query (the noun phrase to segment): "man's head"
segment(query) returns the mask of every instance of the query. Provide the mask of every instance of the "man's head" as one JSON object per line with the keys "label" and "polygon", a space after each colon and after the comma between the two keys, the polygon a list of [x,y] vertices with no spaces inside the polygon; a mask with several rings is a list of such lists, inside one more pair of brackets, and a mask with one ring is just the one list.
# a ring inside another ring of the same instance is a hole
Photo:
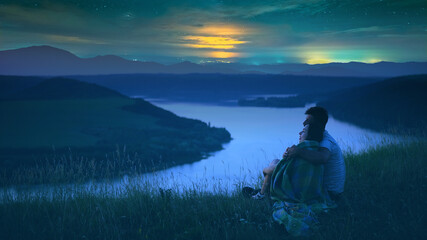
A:
{"label": "man's head", "polygon": [[320,125],[324,130],[328,120],[328,112],[324,108],[316,106],[317,107],[312,107],[308,109],[305,113],[307,115],[306,119],[303,123],[304,126],[308,124],[310,124],[315,123],[319,125]]}

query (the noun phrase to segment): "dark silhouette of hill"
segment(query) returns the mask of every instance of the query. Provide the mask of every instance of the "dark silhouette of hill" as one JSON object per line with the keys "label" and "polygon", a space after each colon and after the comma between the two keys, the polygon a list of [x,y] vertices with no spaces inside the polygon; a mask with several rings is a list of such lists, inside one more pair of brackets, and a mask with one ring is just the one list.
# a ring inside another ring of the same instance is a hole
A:
{"label": "dark silhouette of hill", "polygon": [[142,95],[146,98],[164,98],[172,100],[216,102],[226,100],[235,100],[246,97],[247,95],[266,94],[277,94],[316,93],[327,92],[372,83],[383,79],[377,78],[326,77],[298,76],[292,76],[267,74],[263,75],[257,74],[131,74],[127,75],[111,75],[89,76],[70,76],[70,78],[97,84],[116,90],[128,96]]}
{"label": "dark silhouette of hill", "polygon": [[383,81],[364,86],[349,89],[336,92],[330,95],[327,100],[319,102],[318,105],[326,107],[335,118],[356,124],[363,127],[378,130],[388,130],[392,129],[403,130],[425,129],[427,122],[427,75],[414,75],[388,79]]}
{"label": "dark silhouette of hill", "polygon": [[76,80],[58,77],[45,80],[38,84],[25,89],[15,94],[10,96],[9,98],[14,99],[48,100],[59,99],[83,99],[106,98],[125,98],[125,96],[113,90],[109,89],[105,87],[94,84],[83,82]]}
{"label": "dark silhouette of hill", "polygon": [[194,73],[222,73],[226,74],[239,73],[239,71],[237,70],[230,69],[226,67],[220,67],[222,68],[217,67],[213,67],[201,65],[189,62],[190,61],[187,61],[179,63],[167,66],[167,71],[164,72],[167,73],[179,74]]}
{"label": "dark silhouette of hill", "polygon": [[385,62],[370,63],[356,62],[351,62],[347,63],[335,63],[319,64],[291,63],[269,64],[253,65],[238,63],[209,63],[205,66],[226,67],[239,70],[244,73],[247,72],[261,72],[273,74],[298,75],[301,76],[329,76],[352,77],[392,77],[419,74],[427,74],[427,62],[407,62],[403,63]]}
{"label": "dark silhouette of hill", "polygon": [[0,51],[0,74],[5,75],[38,76],[90,75],[113,74],[160,73],[175,74],[202,73],[220,73],[224,74],[257,73],[320,76],[374,77],[389,77],[416,74],[427,74],[427,62],[412,62],[402,63],[382,62],[370,64],[357,62],[343,63],[313,64],[315,65],[292,63],[252,65],[239,63],[215,63],[197,64],[189,62],[183,62],[171,65],[165,65],[153,62],[132,61],[113,55],[99,56],[91,58],[80,58],[69,52],[64,50],[48,46],[35,46],[12,50]]}
{"label": "dark silhouette of hill", "polygon": [[356,62],[352,62],[348,63],[337,63],[321,64],[311,65],[307,68],[302,70],[295,70],[291,69],[283,72],[283,74],[301,75],[310,76],[342,76],[375,77],[391,77],[408,75],[419,74],[427,74],[427,63],[423,62],[410,62],[404,63],[382,62],[375,63],[371,64]]}
{"label": "dark silhouette of hill", "polygon": [[[0,168],[6,171],[21,167],[33,167],[52,152],[52,143],[55,147],[54,154],[66,154],[70,148],[82,155],[91,158],[104,159],[115,152],[118,146],[126,146],[127,153],[138,155],[138,171],[142,172],[196,161],[206,157],[208,153],[222,149],[222,144],[230,141],[231,137],[229,132],[223,128],[213,127],[199,120],[184,118],[164,109],[158,107],[142,99],[132,99],[113,90],[91,83],[60,77],[46,79],[40,78],[10,77],[4,77],[6,83],[11,83],[12,88],[21,90],[3,100],[0,105],[2,116],[0,120]],[[113,176],[120,176],[125,173],[129,173],[135,170],[135,163],[123,162],[117,165],[115,161]],[[14,81],[19,83],[16,87]],[[42,163],[51,164],[47,161]]]}
{"label": "dark silhouette of hill", "polygon": [[144,62],[127,60],[123,58],[113,55],[99,56],[91,58],[80,58],[69,52],[64,50],[48,46],[35,46],[12,50],[0,51],[0,74],[6,75],[37,76],[50,76],[77,75],[117,74],[146,73],[191,73],[195,72],[206,73],[214,73],[218,72],[229,73],[239,72],[237,71],[228,69],[205,66],[187,62],[180,63],[168,66],[153,62]]}
{"label": "dark silhouette of hill", "polygon": [[[356,70],[350,69],[344,68],[346,67],[330,66],[324,66],[326,67],[312,68],[299,72],[286,71],[282,73],[285,74],[297,75],[310,76],[333,76],[337,77],[342,76],[369,76],[368,74]],[[379,74],[376,74],[372,76],[376,76]]]}
{"label": "dark silhouette of hill", "polygon": [[36,76],[43,75],[58,75],[65,72],[70,72],[69,69],[72,69],[79,64],[79,58],[68,51],[47,46],[34,46],[36,47],[31,47],[12,50],[8,50],[0,52],[0,73],[6,75],[26,75],[24,76],[32,75]]}
{"label": "dark silhouette of hill", "polygon": [[0,76],[0,99],[4,99],[9,98],[15,94],[26,89],[36,85],[45,80],[46,80],[46,78],[38,77],[33,77],[13,76]]}
{"label": "dark silhouette of hill", "polygon": [[92,58],[80,58],[69,52],[64,50],[48,46],[32,46],[34,47],[23,48],[14,50],[0,51],[0,74],[9,75],[17,75],[26,76],[30,75],[37,76],[54,76],[76,74],[102,74],[125,73],[164,72],[165,65],[151,62],[140,62],[127,60],[113,55],[99,56]]}

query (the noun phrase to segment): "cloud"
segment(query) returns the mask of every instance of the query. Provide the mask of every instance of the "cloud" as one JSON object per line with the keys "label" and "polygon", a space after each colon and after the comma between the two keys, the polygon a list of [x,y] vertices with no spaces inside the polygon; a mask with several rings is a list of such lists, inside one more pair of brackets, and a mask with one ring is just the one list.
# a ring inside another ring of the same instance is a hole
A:
{"label": "cloud", "polygon": [[64,43],[75,43],[94,44],[109,44],[105,41],[96,40],[81,38],[83,37],[73,36],[56,35],[52,35],[48,34],[50,35],[45,35],[45,38],[49,40],[55,42]]}
{"label": "cloud", "polygon": [[298,8],[298,4],[289,4],[284,5],[269,5],[251,6],[225,7],[217,10],[222,14],[222,17],[245,18],[251,18],[266,14],[283,11],[292,10]]}
{"label": "cloud", "polygon": [[392,27],[388,26],[370,26],[372,27],[355,28],[342,31],[341,31],[335,33],[376,33],[381,32],[388,31],[392,29]]}
{"label": "cloud", "polygon": [[[307,56],[314,53],[318,54],[317,60],[344,58],[342,55],[322,56],[331,50],[356,49],[358,54],[362,51],[372,51],[379,48],[389,51],[407,50],[407,56],[414,56],[426,49],[425,42],[427,38],[424,17],[427,13],[419,7],[424,2],[420,0],[398,1],[387,0],[373,2],[368,0],[352,1],[348,0],[336,1],[312,0],[235,0],[231,1],[169,0],[154,1],[116,0],[95,1],[65,0],[44,0],[36,7],[32,1],[16,0],[3,0],[0,4],[0,26],[3,46],[18,46],[38,44],[49,44],[65,46],[69,49],[82,49],[86,52],[95,55],[110,53],[115,54],[121,53],[150,56],[187,56],[223,58],[242,56],[267,60],[300,59],[307,60]],[[298,51],[303,51],[307,54],[303,56],[298,55]],[[394,10],[398,14],[390,16]],[[365,16],[365,11],[372,15]]]}
{"label": "cloud", "polygon": [[12,22],[14,27],[19,28],[23,30],[29,30],[28,27],[36,27],[39,29],[47,28],[55,26],[59,28],[70,28],[74,29],[78,27],[82,27],[87,25],[87,21],[86,23],[79,14],[75,14],[76,12],[72,9],[66,9],[60,5],[53,5],[48,8],[41,8],[37,9],[24,7],[16,5],[0,5],[0,19],[5,22]]}
{"label": "cloud", "polygon": [[184,36],[183,40],[191,42],[183,45],[188,47],[197,48],[204,48],[223,49],[234,49],[237,45],[246,43],[246,41],[240,41],[234,38],[228,37],[206,36]]}

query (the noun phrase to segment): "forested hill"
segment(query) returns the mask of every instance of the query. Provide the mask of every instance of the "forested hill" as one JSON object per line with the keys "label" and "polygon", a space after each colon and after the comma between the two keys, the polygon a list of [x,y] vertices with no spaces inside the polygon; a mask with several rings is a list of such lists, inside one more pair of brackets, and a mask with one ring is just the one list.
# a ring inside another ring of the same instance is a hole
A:
{"label": "forested hill", "polygon": [[261,94],[276,94],[315,93],[328,92],[346,88],[364,85],[383,80],[380,78],[333,77],[294,76],[286,75],[230,74],[183,74],[179,75],[175,74],[129,74],[127,75],[111,75],[89,76],[68,76],[71,78],[101,85],[118,91],[129,96],[137,95],[141,95],[152,98],[165,98],[175,100],[217,102],[225,100],[236,100],[250,95]]}
{"label": "forested hill", "polygon": [[10,98],[12,96],[24,90],[34,86],[46,80],[46,78],[42,77],[35,77],[13,76],[1,76],[0,74],[0,99]]}
{"label": "forested hill", "polygon": [[45,80],[38,84],[22,90],[16,93],[8,96],[12,99],[24,99],[43,100],[66,99],[84,99],[107,98],[124,98],[127,97],[113,90],[94,84],[79,81],[71,79],[57,77]]}
{"label": "forested hill", "polygon": [[392,129],[401,130],[420,130],[425,129],[427,122],[427,75],[411,75],[413,76],[396,77],[372,84],[337,92],[333,94],[325,100],[318,103],[318,105],[326,107],[330,113],[335,118],[356,124],[363,127],[379,130],[388,130]]}
{"label": "forested hill", "polygon": [[[58,164],[56,156],[64,160],[63,164],[81,169],[80,165],[71,162],[77,159],[96,159],[95,168],[91,168],[89,160],[82,162],[89,169],[83,177],[87,179],[94,177],[114,177],[130,173],[138,174],[144,172],[196,161],[208,156],[211,152],[221,150],[223,144],[231,140],[230,134],[226,129],[213,127],[199,120],[184,118],[141,99],[132,99],[117,92],[98,85],[65,78],[56,78],[48,79],[34,85],[34,81],[41,80],[31,78],[32,84],[16,86],[12,84],[10,88],[18,92],[0,101],[0,154],[0,169],[4,170],[7,176],[0,179],[0,185],[5,184],[8,174],[18,169],[34,169],[43,165],[54,167]],[[132,162],[116,157],[119,147],[128,156],[132,156]],[[76,176],[71,172],[80,170],[74,169],[60,181],[72,181]],[[23,177],[21,183],[28,183],[29,179]],[[63,158],[68,154],[74,154],[70,157]],[[20,78],[12,78],[18,82]],[[45,181],[50,181],[48,176]]]}

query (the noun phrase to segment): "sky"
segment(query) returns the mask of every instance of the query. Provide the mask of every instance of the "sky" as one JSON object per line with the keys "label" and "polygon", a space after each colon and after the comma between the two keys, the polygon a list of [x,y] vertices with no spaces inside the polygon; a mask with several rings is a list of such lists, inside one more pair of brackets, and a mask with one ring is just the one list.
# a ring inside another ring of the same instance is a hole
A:
{"label": "sky", "polygon": [[43,1],[23,0],[0,0],[0,50],[5,50],[38,45],[49,45],[67,50],[81,57],[93,57],[99,55],[117,55],[131,60],[146,61],[153,61],[166,64],[188,61],[198,63],[221,62],[239,62],[249,64],[305,63],[312,64],[334,62],[347,62],[354,61],[370,63],[382,61],[404,62],[413,61],[427,61],[427,0],[284,0],[280,1],[258,0],[71,0],[47,0]]}

